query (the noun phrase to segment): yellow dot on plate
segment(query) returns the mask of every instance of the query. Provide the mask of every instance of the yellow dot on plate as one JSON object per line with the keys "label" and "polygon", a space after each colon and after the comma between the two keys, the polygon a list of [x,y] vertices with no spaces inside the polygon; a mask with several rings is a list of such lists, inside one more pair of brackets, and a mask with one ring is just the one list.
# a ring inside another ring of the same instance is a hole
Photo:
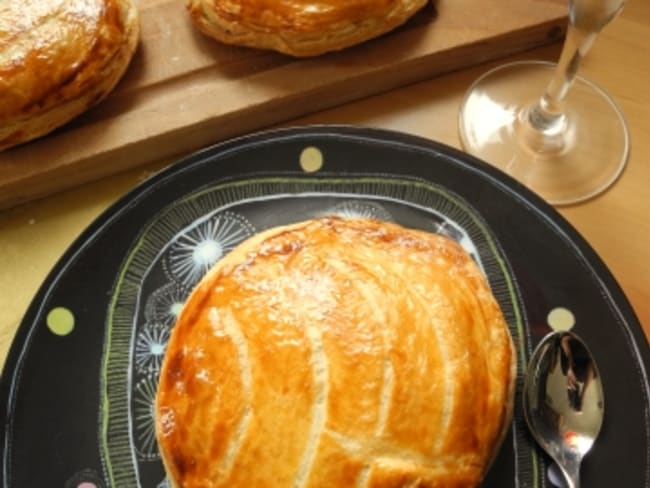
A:
{"label": "yellow dot on plate", "polygon": [[321,169],[323,165],[323,156],[321,151],[317,147],[310,146],[303,150],[300,156],[300,165],[304,172],[315,172]]}
{"label": "yellow dot on plate", "polygon": [[573,328],[575,324],[575,317],[573,313],[569,310],[565,308],[561,307],[557,307],[550,312],[547,317],[547,323],[553,330],[558,331],[567,331]]}
{"label": "yellow dot on plate", "polygon": [[62,307],[55,307],[48,314],[46,320],[47,325],[51,332],[60,336],[65,336],[71,333],[74,327],[75,323],[74,315],[72,313],[69,309]]}

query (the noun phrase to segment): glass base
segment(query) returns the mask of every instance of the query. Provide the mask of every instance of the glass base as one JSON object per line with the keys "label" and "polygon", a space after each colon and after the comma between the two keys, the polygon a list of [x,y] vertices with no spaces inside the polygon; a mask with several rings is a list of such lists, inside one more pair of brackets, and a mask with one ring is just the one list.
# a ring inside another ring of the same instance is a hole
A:
{"label": "glass base", "polygon": [[626,164],[629,152],[629,134],[625,120],[618,106],[603,90],[584,78],[576,77],[563,104],[562,120],[543,135],[530,127],[528,109],[540,100],[555,70],[555,64],[532,61],[510,63],[487,72],[470,87],[461,105],[459,119],[460,138],[465,151],[501,169],[531,189],[551,204],[560,205],[575,203],[594,197],[610,187],[620,175]]}

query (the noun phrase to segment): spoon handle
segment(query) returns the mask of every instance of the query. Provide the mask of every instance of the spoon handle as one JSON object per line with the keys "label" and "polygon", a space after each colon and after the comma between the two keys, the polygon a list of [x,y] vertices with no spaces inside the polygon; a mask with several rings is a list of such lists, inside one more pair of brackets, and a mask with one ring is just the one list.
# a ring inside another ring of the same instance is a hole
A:
{"label": "spoon handle", "polygon": [[563,473],[565,478],[567,482],[567,488],[580,488],[580,473],[579,475],[581,461],[580,457],[576,456],[568,456],[563,459],[561,463],[557,463]]}

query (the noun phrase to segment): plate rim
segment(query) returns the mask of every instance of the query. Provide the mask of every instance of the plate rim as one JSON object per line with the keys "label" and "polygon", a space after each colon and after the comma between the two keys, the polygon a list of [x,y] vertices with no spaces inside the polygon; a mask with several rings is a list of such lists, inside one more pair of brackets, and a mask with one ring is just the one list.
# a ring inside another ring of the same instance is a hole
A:
{"label": "plate rim", "polygon": [[[44,299],[76,257],[94,242],[111,223],[119,219],[130,207],[134,206],[168,180],[196,165],[206,164],[213,159],[220,159],[239,151],[253,149],[259,146],[295,139],[318,138],[345,139],[349,141],[377,143],[436,154],[486,179],[532,211],[542,220],[562,235],[580,253],[577,257],[593,271],[593,276],[602,288],[611,294],[611,304],[619,316],[624,319],[622,323],[629,349],[635,353],[635,361],[640,367],[639,374],[645,384],[646,399],[650,386],[647,370],[650,365],[650,346],[635,312],[617,281],[604,262],[582,235],[554,208],[524,186],[496,168],[470,155],[443,143],[399,131],[366,127],[327,124],[300,126],[266,130],[245,135],[209,146],[176,161],[135,186],[102,211],[71,243],[52,267],[33,296],[14,334],[4,363],[0,380],[0,432],[5,439],[16,369],[22,362],[25,352],[29,347],[32,329],[29,317],[39,317]],[[239,174],[220,174],[212,183],[222,179],[252,174],[243,172]],[[4,441],[0,447],[3,457],[3,467],[4,471],[5,446]],[[428,182],[433,182],[424,175],[412,175]],[[646,406],[646,421],[650,414]],[[4,472],[2,478],[6,484],[7,480]]]}

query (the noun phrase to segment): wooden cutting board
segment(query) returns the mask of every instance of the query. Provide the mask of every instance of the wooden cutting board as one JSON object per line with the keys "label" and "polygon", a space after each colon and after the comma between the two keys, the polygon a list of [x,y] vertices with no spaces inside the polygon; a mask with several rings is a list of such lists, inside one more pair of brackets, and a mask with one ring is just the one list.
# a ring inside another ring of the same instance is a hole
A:
{"label": "wooden cutting board", "polygon": [[189,152],[218,141],[356,99],[558,40],[565,30],[567,8],[565,0],[437,0],[420,12],[405,26],[382,37],[338,53],[300,60],[274,53],[222,45],[198,33],[189,20],[182,0],[138,0],[141,16],[141,43],[127,73],[114,92],[99,106],[47,137],[0,153],[0,208],[11,206],[147,163]]}

